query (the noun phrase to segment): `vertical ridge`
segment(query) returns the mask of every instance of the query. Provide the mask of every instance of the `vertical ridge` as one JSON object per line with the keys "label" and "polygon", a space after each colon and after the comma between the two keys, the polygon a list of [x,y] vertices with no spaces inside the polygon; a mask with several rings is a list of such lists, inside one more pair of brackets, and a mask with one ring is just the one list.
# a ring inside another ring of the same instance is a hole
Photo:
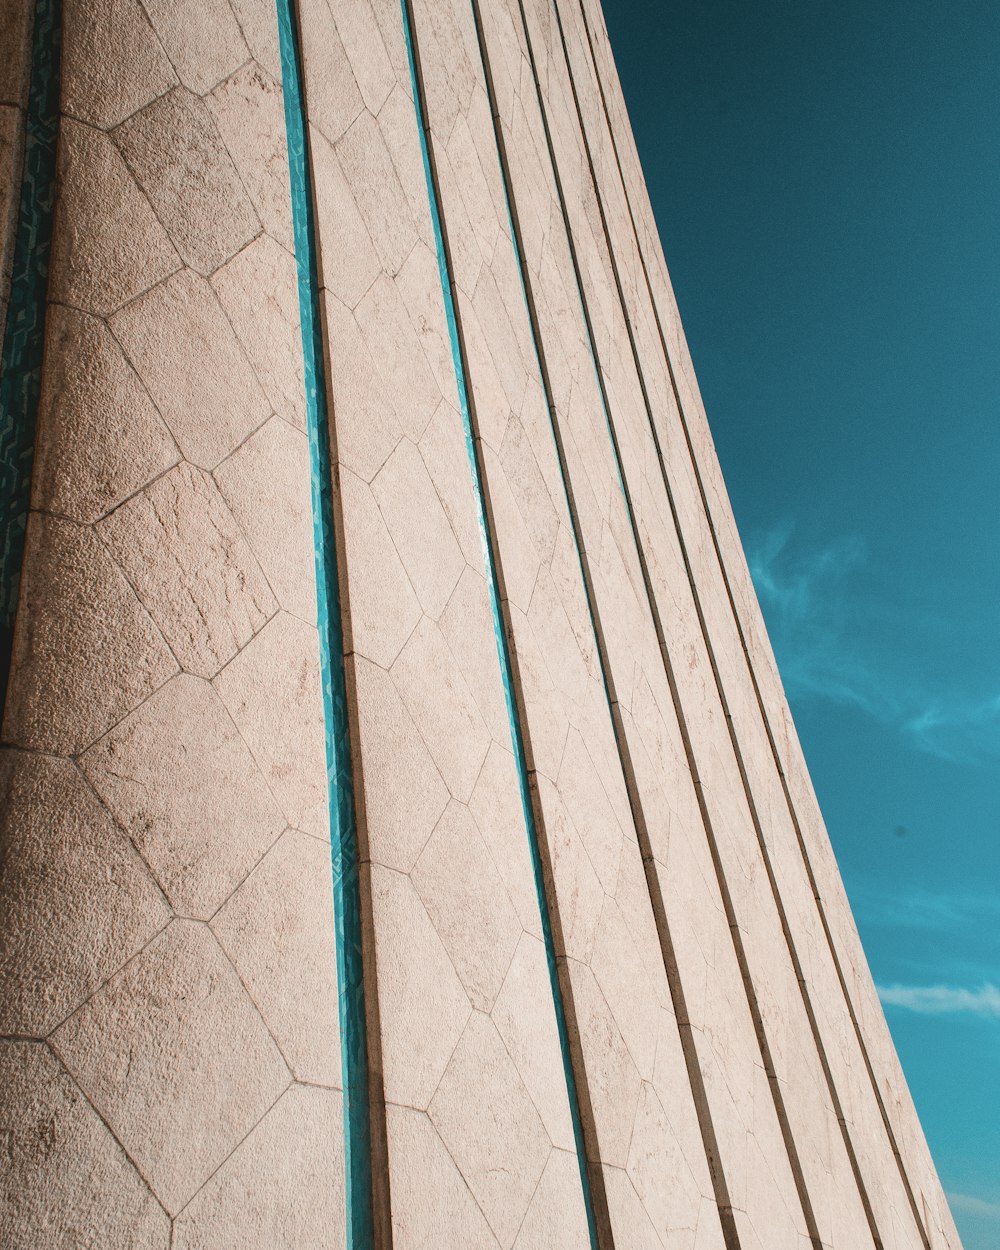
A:
{"label": "vertical ridge", "polygon": [[760,687],[722,552],[721,546],[676,378],[637,225],[601,78],[583,0],[579,0],[582,20],[609,136],[651,307],[684,437],[712,543],[764,729],[832,961],[891,1149],[925,1250],[932,1250],[929,1236],[888,1113],[860,1025],[823,903],[816,877]]}
{"label": "vertical ridge", "polygon": [[644,371],[627,305],[582,109],[575,82],[558,0],[552,2],[562,51],[571,87],[576,115],[612,272],[661,477],[703,640],[705,646],[761,854],[820,1063],[868,1225],[877,1250],[881,1250],[882,1242],[867,1188],[857,1157],[815,1012],[761,822],[756,800],[747,772],[743,753],[732,715],[680,522],[673,489],[655,424]]}
{"label": "vertical ridge", "polygon": [[[717,840],[705,800],[702,784],[672,665],[629,490],[596,343],[547,117],[523,1],[518,0],[541,115],[578,289],[589,344],[614,457],[653,622],[684,745],[687,763],[693,779],[700,811],[712,857],[743,982],[782,1135],[810,1239],[819,1250],[821,1238],[771,1053],[719,852]],[[589,151],[584,134],[584,144],[620,298],[622,294]],[[579,103],[563,36],[558,8],[554,9],[574,100],[579,119]],[[648,401],[638,360],[636,366],[648,411]],[[787,921],[779,905],[783,931],[788,939]],[[769,861],[765,858],[768,874],[778,902]],[[799,985],[804,984],[797,963],[794,968]],[[695,593],[695,602],[701,622],[700,607]],[[718,677],[713,658],[713,671]]]}
{"label": "vertical ridge", "polygon": [[491,519],[489,489],[482,461],[474,397],[468,384],[468,364],[460,313],[455,295],[446,219],[442,211],[432,138],[427,120],[426,99],[420,64],[417,31],[410,0],[401,0],[408,58],[443,297],[470,466],[499,661],[542,928],[591,1246],[593,1250],[614,1250],[599,1155],[586,1151],[583,1101],[586,1097],[586,1082],[577,1080],[575,1068],[583,1068],[578,1053],[574,1064],[574,1042],[579,1030],[567,1018],[573,1014],[572,991],[568,975],[560,975],[553,934],[553,917],[545,886],[552,881],[551,866],[543,862],[543,842],[538,832],[545,825],[528,767],[529,736],[524,721],[516,654],[510,642],[512,631],[504,610],[505,599],[501,591],[502,569]]}
{"label": "vertical ridge", "polygon": [[293,0],[277,0],[282,76],[301,325],[316,562],[316,585],[329,801],[344,1112],[346,1217],[347,1241],[352,1250],[372,1250],[376,1244],[372,1162],[372,1103],[370,1087],[357,818],[353,780],[333,493],[330,419],[318,276],[318,248],[313,211],[313,187],[307,143],[300,36]]}
{"label": "vertical ridge", "polygon": [[29,502],[44,345],[46,302],[55,197],[61,54],[61,0],[37,0],[31,39],[31,69],[24,123],[23,159],[8,308],[0,359],[0,715],[6,698]]}
{"label": "vertical ridge", "polygon": [[733,1215],[727,1180],[695,1047],[669,925],[662,903],[663,895],[636,780],[635,773],[607,651],[606,639],[596,600],[589,558],[579,520],[578,511],[552,392],[549,369],[531,281],[524,259],[524,246],[507,149],[500,122],[491,67],[482,22],[480,0],[471,0],[513,244],[544,398],[546,404],[591,624],[594,632],[602,679],[630,808],[637,835],[673,1007],[678,1024],[687,1073],[712,1180],[727,1250],[739,1250],[740,1242]]}

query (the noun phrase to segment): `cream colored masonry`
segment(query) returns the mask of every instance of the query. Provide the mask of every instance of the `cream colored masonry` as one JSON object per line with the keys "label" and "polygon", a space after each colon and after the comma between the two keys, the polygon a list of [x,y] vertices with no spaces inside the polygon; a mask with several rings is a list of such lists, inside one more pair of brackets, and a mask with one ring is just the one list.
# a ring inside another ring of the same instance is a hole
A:
{"label": "cream colored masonry", "polygon": [[[421,142],[399,0],[298,0],[298,14],[328,379],[351,743],[356,783],[371,1078],[375,1235],[378,1250],[961,1250],[868,971],[755,600],[666,270],[597,0],[411,0],[427,129]],[[345,1244],[344,1117],[309,456],[277,20],[273,0],[64,0],[58,188],[29,526],[3,735],[0,879],[0,1244],[13,1250],[332,1250]],[[577,1102],[568,1090],[500,666],[423,157],[432,157],[514,678]],[[9,280],[32,5],[0,0],[0,144],[6,172],[0,218],[4,297]]]}

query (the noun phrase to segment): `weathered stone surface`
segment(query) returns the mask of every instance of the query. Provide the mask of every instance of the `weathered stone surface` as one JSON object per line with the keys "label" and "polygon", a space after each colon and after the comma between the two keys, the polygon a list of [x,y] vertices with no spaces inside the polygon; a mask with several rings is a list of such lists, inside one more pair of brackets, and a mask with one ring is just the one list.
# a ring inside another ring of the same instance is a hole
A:
{"label": "weathered stone surface", "polygon": [[291,1081],[286,1065],[240,981],[206,926],[178,919],[53,1035],[52,1043],[59,1056],[136,1163],[167,1210],[173,1214],[181,1209],[267,1111]]}
{"label": "weathered stone surface", "polygon": [[41,1043],[5,1040],[0,1041],[0,1087],[4,1094],[5,1165],[0,1174],[0,1223],[8,1250],[38,1250],[42,1246],[127,1245],[135,1250],[166,1250],[170,1243],[170,1220],[106,1126],[49,1050]]}
{"label": "weathered stone surface", "polygon": [[340,1087],[341,1064],[331,858],[329,848],[317,839],[289,829],[213,919],[212,926],[254,1000],[296,1078],[327,1086]]}
{"label": "weathered stone surface", "polygon": [[273,410],[296,427],[305,430],[305,407],[302,374],[302,356],[295,260],[271,237],[263,235],[212,275],[212,284]]}
{"label": "weathered stone surface", "polygon": [[217,677],[213,683],[262,771],[287,820],[295,828],[323,839],[329,838],[323,710],[320,685],[318,640],[315,628],[280,612]]}
{"label": "weathered stone surface", "polygon": [[254,760],[210,683],[181,673],[82,755],[80,763],[96,790],[145,859],[177,912],[201,919],[210,918],[280,835],[285,822]]}
{"label": "weathered stone surface", "polygon": [[157,405],[186,459],[210,470],[267,419],[268,402],[208,283],[190,270],[183,270],[121,311],[110,324]]}
{"label": "weathered stone surface", "polygon": [[50,289],[52,299],[102,316],[113,311],[180,267],[180,258],[147,199],[137,185],[114,143],[104,134],[65,118],[60,129],[59,170],[61,189],[53,232]]}
{"label": "weathered stone surface", "polygon": [[198,93],[204,93],[247,60],[248,51],[235,15],[227,0],[144,0],[146,10],[166,51],[185,86]]}
{"label": "weathered stone surface", "polygon": [[113,513],[99,528],[102,536],[185,671],[210,678],[242,649],[277,609],[277,603],[249,547],[209,474],[184,462]]}
{"label": "weathered stone surface", "polygon": [[68,0],[63,6],[63,21],[61,79],[63,110],[79,120],[103,128],[114,126],[167,90],[177,82],[177,77],[138,0]]}
{"label": "weathered stone surface", "polygon": [[550,1152],[550,1145],[543,1126],[523,1084],[492,1023],[480,1013],[474,1012],[430,1105],[429,1115],[457,1164],[502,1246],[512,1246]]}
{"label": "weathered stone surface", "polygon": [[260,232],[260,223],[205,102],[183,87],[176,87],[141,110],[115,131],[115,139],[185,263],[206,275],[237,253]]}
{"label": "weathered stone surface", "polygon": [[307,1246],[316,1250],[339,1250],[346,1238],[343,1160],[343,1120],[342,1097],[338,1091],[292,1086],[180,1214],[175,1225],[173,1250],[273,1250],[277,1247]]}
{"label": "weathered stone surface", "polygon": [[157,628],[93,531],[37,513],[29,519],[11,678],[5,710],[4,738],[17,745],[69,755],[85,748],[163,684],[179,668]]}
{"label": "weathered stone surface", "polygon": [[244,66],[216,88],[206,102],[264,229],[290,252],[294,246],[291,215],[284,109],[280,82],[253,63]]}
{"label": "weathered stone surface", "polygon": [[51,757],[7,750],[0,757],[0,1033],[44,1037],[108,979],[171,919],[167,903],[148,871],[72,763]]}
{"label": "weathered stone surface", "polygon": [[135,374],[112,335],[100,321],[69,308],[53,306],[47,316],[49,367],[46,371],[40,405],[34,460],[35,506],[83,523],[93,522],[178,461],[179,450],[146,390]]}
{"label": "weathered stone surface", "polygon": [[315,573],[315,537],[311,495],[311,473],[308,442],[304,434],[275,416],[236,449],[213,473],[232,514],[237,521],[281,606],[310,624],[316,619]]}

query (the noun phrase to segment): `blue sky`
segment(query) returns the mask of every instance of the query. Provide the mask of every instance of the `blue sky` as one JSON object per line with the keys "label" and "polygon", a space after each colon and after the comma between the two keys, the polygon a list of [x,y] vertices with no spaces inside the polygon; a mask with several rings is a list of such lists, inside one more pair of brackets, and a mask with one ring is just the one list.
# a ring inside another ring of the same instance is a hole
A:
{"label": "blue sky", "polygon": [[1000,725],[1000,372],[1000,4],[988,2],[740,0],[605,0],[605,11],[666,253],[736,515],[816,787],[908,1080],[968,1250],[995,1250],[1000,1243]]}

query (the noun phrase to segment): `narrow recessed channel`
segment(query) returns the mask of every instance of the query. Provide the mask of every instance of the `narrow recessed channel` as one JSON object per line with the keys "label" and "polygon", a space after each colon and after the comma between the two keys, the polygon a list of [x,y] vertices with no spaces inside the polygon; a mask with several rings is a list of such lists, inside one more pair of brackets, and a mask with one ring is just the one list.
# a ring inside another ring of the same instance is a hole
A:
{"label": "narrow recessed channel", "polygon": [[[443,297],[478,520],[501,675],[543,933],[550,982],[592,1250],[600,1247],[595,1214],[595,1195],[587,1165],[578,1086],[572,1058],[566,1014],[555,951],[552,920],[546,895],[539,833],[528,770],[524,735],[516,695],[515,667],[503,614],[495,536],[492,532],[487,508],[485,478],[471,398],[459,312],[454,295],[446,225],[442,213],[426,115],[426,101],[420,68],[417,34],[409,0],[401,0],[404,27],[418,128]],[[595,1161],[594,1170],[599,1183],[600,1163]]]}
{"label": "narrow recessed channel", "polygon": [[44,341],[46,303],[54,208],[60,85],[61,33],[61,0],[38,0],[35,6],[21,184],[14,243],[10,292],[0,363],[0,713],[5,700],[10,671],[14,627],[29,505]]}
{"label": "narrow recessed channel", "polygon": [[293,0],[277,0],[290,183],[299,296],[315,544],[317,607],[327,762],[343,1090],[347,1245],[353,1250],[369,1250],[375,1245],[372,1182],[372,1144],[367,1025],[362,956],[362,930],[357,827],[350,744],[339,581],[332,492],[332,458],[319,295],[317,242],[313,210],[312,181],[307,142],[300,45]]}

